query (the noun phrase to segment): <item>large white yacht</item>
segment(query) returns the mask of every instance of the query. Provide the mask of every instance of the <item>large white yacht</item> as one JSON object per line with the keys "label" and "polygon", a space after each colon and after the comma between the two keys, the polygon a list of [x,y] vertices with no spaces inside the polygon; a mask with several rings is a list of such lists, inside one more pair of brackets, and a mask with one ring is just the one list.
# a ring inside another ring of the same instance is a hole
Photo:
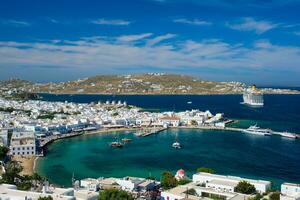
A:
{"label": "large white yacht", "polygon": [[246,104],[253,106],[263,106],[264,104],[263,94],[257,90],[256,86],[254,85],[250,88],[245,89],[245,91],[243,95],[243,103]]}
{"label": "large white yacht", "polygon": [[243,130],[244,133],[247,133],[257,135],[268,136],[272,135],[273,131],[269,129],[262,129],[256,125],[252,125],[254,126],[250,126],[249,128]]}

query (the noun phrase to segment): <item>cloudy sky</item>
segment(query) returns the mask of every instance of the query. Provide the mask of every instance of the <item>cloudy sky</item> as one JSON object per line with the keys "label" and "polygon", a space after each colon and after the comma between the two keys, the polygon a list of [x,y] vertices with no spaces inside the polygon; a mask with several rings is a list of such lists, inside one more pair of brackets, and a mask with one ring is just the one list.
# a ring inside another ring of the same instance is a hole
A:
{"label": "cloudy sky", "polygon": [[251,84],[285,86],[300,86],[300,0],[212,0],[208,1],[196,0],[92,0],[50,0],[46,1],[34,0],[2,0],[0,6],[0,79],[19,78],[41,82],[70,80],[100,74],[125,74],[151,72],[160,72],[186,74],[192,75],[205,79],[221,81],[241,81]]}

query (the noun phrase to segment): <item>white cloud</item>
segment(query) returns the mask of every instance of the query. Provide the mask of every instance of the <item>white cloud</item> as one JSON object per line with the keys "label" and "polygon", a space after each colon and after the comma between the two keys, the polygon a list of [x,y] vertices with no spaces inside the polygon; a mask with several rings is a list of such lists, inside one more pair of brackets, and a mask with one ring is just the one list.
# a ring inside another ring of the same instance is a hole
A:
{"label": "white cloud", "polygon": [[101,25],[109,25],[122,26],[126,26],[131,24],[133,22],[129,21],[120,19],[106,19],[102,18],[100,19],[99,19],[91,21],[91,23]]}
{"label": "white cloud", "polygon": [[176,19],[172,21],[175,23],[180,23],[194,25],[200,26],[205,25],[210,25],[213,23],[205,21],[198,19],[189,20],[185,18],[179,18],[181,19]]}
{"label": "white cloud", "polygon": [[129,42],[141,40],[149,37],[152,36],[152,33],[143,33],[145,34],[130,35],[126,35],[118,37],[117,39],[122,42]]}
{"label": "white cloud", "polygon": [[170,39],[176,37],[176,35],[174,34],[169,33],[164,35],[158,36],[156,37],[147,41],[147,45],[152,46],[161,42],[165,40]]}
{"label": "white cloud", "polygon": [[31,24],[25,21],[22,21],[10,19],[8,20],[2,20],[2,24],[7,25],[18,27],[23,27],[30,26]]}
{"label": "white cloud", "polygon": [[300,36],[300,31],[297,31],[293,33],[296,34],[294,35]]}
{"label": "white cloud", "polygon": [[47,18],[49,22],[56,24],[60,22],[59,21],[55,19],[51,18]]}
{"label": "white cloud", "polygon": [[[199,69],[212,69],[229,70],[244,69],[254,71],[257,69],[264,70],[280,71],[283,67],[288,71],[296,74],[300,74],[300,47],[292,46],[284,46],[274,45],[267,41],[258,41],[251,47],[246,47],[240,44],[232,44],[217,40],[191,41],[193,40],[179,40],[166,43],[163,39],[176,37],[172,34],[167,34],[162,36],[158,36],[151,40],[146,38],[141,39],[146,42],[136,44],[136,41],[127,39],[128,42],[119,42],[119,37],[98,37],[81,39],[72,41],[44,42],[27,43],[23,42],[5,41],[0,42],[0,68],[6,68],[10,71],[18,69],[19,66],[23,68],[30,67],[64,69],[69,69],[73,71],[84,70],[90,70],[98,73],[102,71],[116,71],[122,73],[130,69],[134,70],[138,70],[142,68],[153,67],[162,70],[182,70],[191,71]],[[129,36],[122,36],[125,38]]]}
{"label": "white cloud", "polygon": [[279,26],[279,24],[275,24],[269,21],[259,20],[254,20],[256,19],[249,17],[245,17],[247,18],[243,18],[240,23],[231,24],[229,23],[228,22],[227,26],[233,29],[241,31],[253,31],[257,33],[257,34],[261,34],[265,32],[275,28]]}

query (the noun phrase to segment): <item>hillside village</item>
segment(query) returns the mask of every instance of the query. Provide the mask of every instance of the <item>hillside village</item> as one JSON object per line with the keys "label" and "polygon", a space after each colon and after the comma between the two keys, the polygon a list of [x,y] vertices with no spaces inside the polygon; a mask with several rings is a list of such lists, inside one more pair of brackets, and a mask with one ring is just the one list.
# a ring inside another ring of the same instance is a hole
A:
{"label": "hillside village", "polygon": [[[247,86],[246,84],[238,82],[217,82],[204,80],[191,76],[170,74],[158,73],[148,73],[146,74],[124,75],[102,75],[70,81],[55,83],[33,83],[28,81],[14,80],[4,81],[0,82],[1,93],[4,94],[9,95],[17,91],[32,93],[43,93],[66,94],[115,94],[113,95],[122,94],[242,94]],[[299,94],[299,91],[286,89],[282,89],[260,88],[261,92],[268,94]]]}

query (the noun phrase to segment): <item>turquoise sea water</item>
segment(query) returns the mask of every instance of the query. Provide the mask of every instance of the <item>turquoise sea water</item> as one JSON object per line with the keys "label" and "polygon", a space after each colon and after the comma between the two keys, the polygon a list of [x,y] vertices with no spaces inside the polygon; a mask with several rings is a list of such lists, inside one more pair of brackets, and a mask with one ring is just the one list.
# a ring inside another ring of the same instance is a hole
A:
{"label": "turquoise sea water", "polygon": [[[128,175],[146,177],[150,175],[158,177],[163,170],[170,170],[174,172],[180,168],[185,169],[190,175],[195,172],[196,168],[202,166],[214,168],[218,173],[270,180],[274,182],[276,188],[282,181],[300,182],[300,141],[277,137],[267,137],[255,136],[231,132],[217,131],[205,131],[190,129],[172,129],[155,135],[143,138],[136,137],[132,132],[126,133],[125,132],[109,134],[80,136],[55,142],[48,147],[47,156],[38,161],[38,171],[55,183],[66,186],[70,186],[73,171],[77,179],[88,177],[112,176],[121,177]],[[210,109],[213,113],[224,112],[227,117],[238,119],[239,122],[231,126],[246,127],[253,123],[276,130],[285,130],[300,132],[300,95],[265,95],[265,108],[252,108],[239,104],[242,98],[238,95],[210,96],[128,96],[84,95],[43,95],[46,100],[65,100],[79,102],[89,102],[99,100],[125,100],[129,103],[151,110],[183,110],[195,108],[202,110]],[[129,137],[134,140],[122,149],[113,149],[109,147],[109,142],[113,141],[117,134],[121,137]],[[175,150],[170,146],[174,141],[177,132],[179,139],[184,146],[182,150]],[[185,102],[192,101],[191,105]]]}

